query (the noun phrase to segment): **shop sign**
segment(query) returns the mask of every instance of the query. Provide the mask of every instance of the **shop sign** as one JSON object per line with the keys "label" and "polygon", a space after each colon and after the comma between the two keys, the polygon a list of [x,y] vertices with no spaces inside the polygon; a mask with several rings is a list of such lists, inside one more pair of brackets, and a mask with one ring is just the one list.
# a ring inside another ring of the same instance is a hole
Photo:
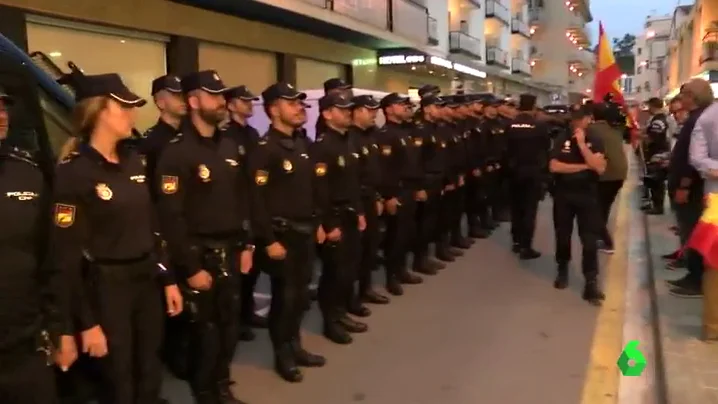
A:
{"label": "shop sign", "polygon": [[393,54],[389,55],[379,56],[378,61],[378,65],[382,66],[393,65],[404,65],[427,64],[438,66],[472,76],[480,78],[487,78],[487,73],[462,64],[456,63],[440,57],[423,55],[424,54]]}
{"label": "shop sign", "polygon": [[392,55],[388,56],[383,56],[379,57],[378,62],[379,65],[399,65],[416,64],[425,63],[426,59],[426,55]]}

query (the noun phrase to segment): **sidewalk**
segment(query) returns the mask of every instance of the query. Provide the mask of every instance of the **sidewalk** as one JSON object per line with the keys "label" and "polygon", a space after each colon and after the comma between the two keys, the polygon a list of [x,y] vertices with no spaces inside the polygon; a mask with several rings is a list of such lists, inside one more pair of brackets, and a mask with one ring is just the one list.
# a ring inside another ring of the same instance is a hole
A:
{"label": "sidewalk", "polygon": [[665,281],[682,277],[686,270],[668,271],[660,255],[670,253],[678,247],[678,239],[669,229],[673,222],[673,214],[668,210],[665,215],[648,217],[649,250],[655,278],[661,347],[668,404],[718,404],[718,344],[707,344],[700,341],[702,306],[702,299],[692,299],[678,298],[670,295],[668,286]]}

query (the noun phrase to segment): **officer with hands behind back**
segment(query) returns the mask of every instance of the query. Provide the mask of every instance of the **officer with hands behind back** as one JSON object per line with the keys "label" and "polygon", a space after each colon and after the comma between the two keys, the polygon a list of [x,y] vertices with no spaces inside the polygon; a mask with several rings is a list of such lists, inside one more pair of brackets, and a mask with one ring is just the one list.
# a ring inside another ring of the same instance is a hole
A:
{"label": "officer with hands behind back", "polygon": [[352,314],[364,317],[369,315],[371,311],[354,298],[353,285],[357,277],[361,243],[360,232],[365,230],[366,224],[361,201],[360,170],[359,153],[351,139],[348,130],[351,123],[351,109],[353,105],[350,99],[341,93],[333,93],[322,97],[319,101],[320,112],[324,119],[326,127],[310,148],[310,155],[318,170],[325,172],[316,178],[319,195],[320,208],[323,214],[320,220],[328,238],[321,248],[323,267],[319,283],[318,296],[324,322],[324,335],[333,342],[341,344],[351,343],[352,339],[347,332],[365,332],[367,328],[366,324],[355,321],[346,315],[347,311]]}
{"label": "officer with hands behind back", "polygon": [[[58,270],[48,259],[47,227],[50,221],[50,191],[38,165],[29,153],[11,146],[7,140],[10,117],[10,107],[16,105],[13,98],[0,87],[0,192],[8,197],[0,199],[0,219],[3,225],[0,235],[0,247],[3,252],[3,263],[0,267],[0,294],[5,300],[0,312],[0,328],[2,332],[0,339],[0,393],[3,403],[12,404],[41,403],[53,404],[57,402],[54,374],[49,366],[53,361],[65,372],[78,357],[67,310],[67,283]],[[51,347],[57,347],[53,353]]]}
{"label": "officer with hands behind back", "polygon": [[318,206],[315,188],[316,178],[326,175],[326,167],[312,164],[306,143],[293,135],[306,121],[304,100],[307,96],[285,83],[277,83],[264,90],[262,94],[264,109],[271,122],[269,130],[249,158],[249,171],[252,176],[252,216],[254,232],[259,246],[256,264],[270,275],[272,300],[269,315],[269,332],[274,351],[275,369],[280,376],[289,382],[300,382],[304,378],[299,366],[320,367],[326,363],[324,357],[307,352],[302,346],[300,332],[302,319],[309,301],[308,285],[313,272],[313,251],[316,242],[324,243],[326,235],[316,219],[323,215]]}
{"label": "officer with hands behind back", "polygon": [[587,128],[591,121],[591,114],[585,106],[571,112],[571,133],[557,138],[551,155],[550,170],[555,176],[555,184],[553,210],[556,241],[556,257],[558,272],[554,285],[558,290],[568,287],[568,267],[571,257],[571,243],[574,221],[578,223],[578,231],[582,246],[582,268],[585,279],[583,299],[594,305],[600,305],[605,297],[598,284],[598,271],[597,240],[600,230],[600,221],[595,218],[599,214],[598,197],[598,186],[599,176],[604,172],[606,165],[603,146],[598,138],[587,133]]}
{"label": "officer with hands behind back", "polygon": [[172,264],[185,288],[191,315],[192,341],[190,386],[197,401],[202,404],[233,404],[242,402],[234,397],[230,389],[230,364],[233,357],[238,336],[239,298],[238,294],[240,278],[238,272],[246,273],[251,270],[253,251],[251,228],[249,221],[249,188],[236,143],[229,136],[224,136],[217,126],[224,119],[226,102],[224,96],[227,89],[216,72],[207,70],[187,75],[181,81],[189,108],[189,118],[181,125],[182,137],[176,137],[161,154],[156,171],[158,190],[159,214],[171,257]]}
{"label": "officer with hands behind back", "polygon": [[363,95],[352,98],[352,118],[353,124],[349,131],[360,157],[360,173],[361,197],[365,219],[366,227],[362,234],[362,243],[358,282],[358,289],[357,298],[362,302],[377,304],[389,304],[389,298],[372,290],[372,274],[379,266],[377,255],[380,245],[381,239],[379,218],[384,210],[384,202],[378,191],[382,177],[381,154],[376,142],[376,134],[378,130],[375,122],[380,103],[370,95]]}
{"label": "officer with hands behind back", "polygon": [[550,146],[550,136],[545,125],[535,119],[536,97],[530,94],[521,94],[520,99],[519,113],[511,123],[506,134],[506,157],[510,179],[511,193],[511,230],[514,246],[514,251],[519,253],[520,259],[529,260],[540,257],[540,253],[533,249],[532,245],[535,229],[538,206],[544,192],[544,184],[548,167],[548,154]]}
{"label": "officer with hands behind back", "polygon": [[[249,124],[248,120],[253,114],[253,101],[260,100],[246,86],[242,85],[228,89],[224,94],[227,103],[227,110],[229,114],[229,121],[223,130],[225,135],[230,137],[237,143],[237,147],[240,158],[240,164],[246,172],[248,167],[246,163],[249,156],[256,147],[260,137],[256,129]],[[251,341],[256,337],[250,327],[266,328],[268,324],[266,318],[255,314],[254,290],[259,276],[260,271],[254,270],[242,275],[241,290],[240,340]]]}
{"label": "officer with hands behind back", "polygon": [[81,331],[82,350],[93,358],[104,358],[99,362],[103,382],[99,401],[125,404],[158,403],[162,379],[162,369],[158,354],[162,339],[163,310],[157,280],[163,283],[168,314],[173,317],[182,311],[182,299],[173,277],[166,267],[161,243],[154,232],[156,223],[145,171],[140,156],[123,141],[131,137],[137,108],[145,105],[146,101],[131,92],[116,73],[83,77],[77,88],[74,120],[81,140],[74,151],[62,157],[56,171],[54,199],[54,225],[51,232],[53,261],[69,283],[73,303],[71,308],[75,323]]}

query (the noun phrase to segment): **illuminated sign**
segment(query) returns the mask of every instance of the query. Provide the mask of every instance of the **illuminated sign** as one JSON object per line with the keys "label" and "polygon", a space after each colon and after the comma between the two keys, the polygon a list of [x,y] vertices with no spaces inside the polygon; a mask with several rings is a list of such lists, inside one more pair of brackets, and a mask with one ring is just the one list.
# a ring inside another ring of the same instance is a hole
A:
{"label": "illuminated sign", "polygon": [[397,65],[412,64],[425,63],[427,57],[423,55],[392,55],[390,56],[383,56],[379,57],[378,62],[379,65]]}
{"label": "illuminated sign", "polygon": [[413,54],[403,55],[405,54],[398,54],[396,55],[390,55],[380,56],[378,59],[378,65],[382,66],[391,65],[398,65],[427,64],[438,66],[472,76],[480,78],[486,78],[487,76],[486,72],[478,70],[462,64],[452,62],[452,61],[439,57]]}

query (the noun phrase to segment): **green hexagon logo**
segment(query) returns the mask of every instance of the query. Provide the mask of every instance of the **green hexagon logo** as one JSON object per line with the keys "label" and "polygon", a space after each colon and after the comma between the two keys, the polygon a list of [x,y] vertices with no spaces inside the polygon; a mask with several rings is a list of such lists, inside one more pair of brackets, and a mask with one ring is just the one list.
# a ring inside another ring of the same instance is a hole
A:
{"label": "green hexagon logo", "polygon": [[627,344],[618,359],[617,364],[623,376],[629,376],[633,377],[640,376],[644,371],[647,365],[646,359],[642,352],[638,349],[639,341],[637,340],[630,340]]}

